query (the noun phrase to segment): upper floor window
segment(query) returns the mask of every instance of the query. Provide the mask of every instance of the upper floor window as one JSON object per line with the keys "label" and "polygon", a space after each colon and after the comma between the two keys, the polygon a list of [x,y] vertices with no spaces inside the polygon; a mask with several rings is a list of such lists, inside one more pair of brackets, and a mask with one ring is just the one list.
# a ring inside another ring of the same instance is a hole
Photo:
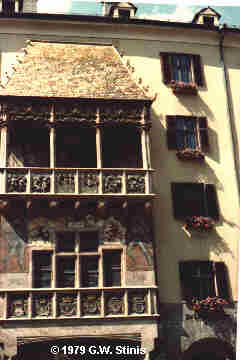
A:
{"label": "upper floor window", "polygon": [[215,186],[211,184],[195,183],[171,183],[172,191],[172,195],[174,215],[177,219],[180,219],[193,216],[200,216],[209,217],[218,221],[219,217],[219,212],[216,191]]}
{"label": "upper floor window", "polygon": [[213,26],[214,24],[214,17],[212,16],[203,16],[203,22],[205,25],[209,25]]}
{"label": "upper floor window", "polygon": [[182,296],[184,300],[190,301],[195,298],[200,300],[204,299],[208,297],[213,297],[218,296],[224,299],[229,299],[230,295],[229,290],[227,268],[223,262],[201,261],[186,261],[179,263],[180,278],[182,291]]}
{"label": "upper floor window", "polygon": [[182,150],[187,148],[195,150],[196,149],[201,150],[205,152],[208,150],[209,146],[208,133],[207,120],[204,116],[199,118],[188,116],[167,116],[167,135],[168,147],[169,149]]}
{"label": "upper floor window", "polygon": [[164,83],[169,84],[171,81],[189,83],[193,83],[200,87],[204,85],[203,76],[203,70],[201,64],[201,60],[200,55],[183,54],[173,53],[160,53],[162,61],[162,74]]}
{"label": "upper floor window", "polygon": [[56,233],[56,248],[49,250],[43,250],[33,251],[32,260],[32,283],[34,288],[67,288],[90,287],[97,287],[101,286],[112,287],[122,285],[122,249],[103,249],[99,252],[98,241],[98,232],[94,231],[80,232],[65,231]]}

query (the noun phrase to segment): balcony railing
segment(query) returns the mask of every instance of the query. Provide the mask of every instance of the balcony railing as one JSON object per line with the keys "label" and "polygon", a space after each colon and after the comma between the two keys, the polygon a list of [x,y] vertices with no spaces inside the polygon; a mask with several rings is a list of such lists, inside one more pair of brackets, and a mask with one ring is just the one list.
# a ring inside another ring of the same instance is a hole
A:
{"label": "balcony railing", "polygon": [[157,287],[131,288],[113,287],[115,288],[103,288],[57,289],[5,290],[0,290],[0,320],[25,320],[44,319],[79,318],[97,318],[145,316],[157,316]]}
{"label": "balcony railing", "polygon": [[70,195],[68,196],[78,195],[152,195],[151,179],[152,175],[152,170],[136,169],[76,169],[56,168],[52,169],[46,168],[0,168],[0,194],[27,195]]}
{"label": "balcony railing", "polygon": [[20,10],[20,0],[0,0],[0,12],[2,12],[2,14],[10,16],[16,14],[14,13],[18,13]]}

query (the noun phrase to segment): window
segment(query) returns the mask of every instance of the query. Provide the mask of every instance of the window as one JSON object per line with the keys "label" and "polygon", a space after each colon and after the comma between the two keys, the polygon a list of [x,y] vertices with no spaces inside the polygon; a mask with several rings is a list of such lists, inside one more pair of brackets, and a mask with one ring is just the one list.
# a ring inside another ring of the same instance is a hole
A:
{"label": "window", "polygon": [[189,83],[191,82],[201,87],[204,83],[203,78],[203,71],[202,69],[200,55],[183,54],[171,53],[160,53],[162,61],[162,66],[163,82],[167,84],[172,81]]}
{"label": "window", "polygon": [[128,20],[130,17],[130,10],[126,9],[120,9],[118,10],[119,14],[119,18],[126,20]]}
{"label": "window", "polygon": [[98,232],[94,231],[75,232],[71,231],[56,232],[56,247],[51,251],[44,250],[40,251],[33,250],[32,257],[32,282],[34,288],[69,288],[105,286],[109,287],[116,286],[121,286],[122,250],[120,249],[109,250],[105,249],[99,249]]}
{"label": "window", "polygon": [[108,168],[122,168],[126,167],[131,168],[141,168],[142,166],[141,140],[141,136],[139,131],[135,128],[118,128],[109,128],[103,129],[102,134],[102,155],[103,167]]}
{"label": "window", "polygon": [[175,218],[180,219],[185,218],[188,216],[202,216],[209,217],[218,221],[219,217],[219,212],[216,192],[215,190],[215,186],[211,184],[195,183],[171,183],[172,192],[173,208]]}
{"label": "window", "polygon": [[213,26],[214,24],[214,17],[212,16],[203,16],[203,22],[206,26],[207,25]]}
{"label": "window", "polygon": [[201,118],[186,116],[167,116],[167,141],[169,149],[182,150],[188,148],[193,149],[197,149],[201,150],[205,152],[208,151],[209,147],[207,120],[205,117],[199,117]]}
{"label": "window", "polygon": [[115,286],[121,286],[121,252],[119,251],[105,251],[103,256],[104,268],[104,286],[110,286],[108,287]]}
{"label": "window", "polygon": [[230,299],[228,280],[227,268],[223,262],[201,261],[186,261],[179,263],[180,279],[183,299],[190,301],[194,298],[201,300],[210,297],[218,296],[225,299]]}

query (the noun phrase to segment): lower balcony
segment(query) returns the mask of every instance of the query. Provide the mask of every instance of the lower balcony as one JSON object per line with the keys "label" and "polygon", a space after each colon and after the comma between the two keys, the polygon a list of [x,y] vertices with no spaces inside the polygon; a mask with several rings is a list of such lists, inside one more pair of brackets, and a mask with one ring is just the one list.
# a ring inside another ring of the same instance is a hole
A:
{"label": "lower balcony", "polygon": [[60,289],[0,290],[0,299],[1,303],[0,310],[0,320],[24,320],[82,318],[104,318],[121,317],[125,318],[134,317],[154,317],[158,316],[157,307],[157,288],[153,287],[149,288],[131,288],[115,287],[113,288],[100,288]]}
{"label": "lower balcony", "polygon": [[135,169],[76,169],[56,168],[52,169],[46,168],[2,168],[0,171],[0,194],[19,195],[64,195],[68,196],[79,195],[86,196],[95,195],[132,195],[139,196],[152,194],[151,178],[153,170]]}

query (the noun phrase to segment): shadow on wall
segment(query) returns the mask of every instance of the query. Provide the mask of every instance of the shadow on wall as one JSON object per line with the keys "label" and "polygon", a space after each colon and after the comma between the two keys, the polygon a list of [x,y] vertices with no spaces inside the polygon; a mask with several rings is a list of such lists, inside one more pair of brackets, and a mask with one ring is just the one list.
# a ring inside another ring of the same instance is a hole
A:
{"label": "shadow on wall", "polygon": [[187,351],[184,352],[181,358],[181,360],[198,360],[206,358],[206,359],[219,360],[226,359],[230,360],[234,360],[235,358],[233,347],[227,342],[217,338],[206,338],[198,341],[192,344]]}

